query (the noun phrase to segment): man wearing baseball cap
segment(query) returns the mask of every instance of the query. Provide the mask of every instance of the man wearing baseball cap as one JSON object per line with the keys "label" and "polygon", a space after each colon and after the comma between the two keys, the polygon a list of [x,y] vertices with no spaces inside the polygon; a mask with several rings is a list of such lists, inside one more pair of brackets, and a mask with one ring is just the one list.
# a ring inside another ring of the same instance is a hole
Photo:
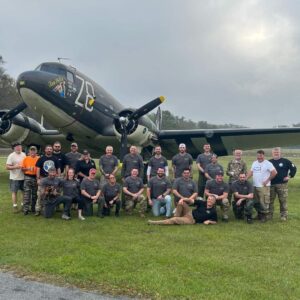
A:
{"label": "man wearing baseball cap", "polygon": [[78,144],[76,142],[72,142],[71,145],[71,151],[67,153],[66,154],[67,160],[68,158],[69,167],[74,169],[75,170],[77,162],[80,158],[81,158],[82,154],[78,152]]}
{"label": "man wearing baseball cap", "polygon": [[172,157],[172,163],[174,178],[179,178],[183,175],[182,174],[185,169],[190,169],[188,170],[192,171],[193,158],[192,157],[190,154],[186,152],[186,145],[182,143],[179,146],[179,153]]}
{"label": "man wearing baseball cap", "polygon": [[96,178],[96,174],[97,172],[95,168],[91,168],[89,171],[89,176],[84,178],[83,179],[80,186],[81,192],[81,194],[84,200],[84,216],[92,216],[93,214],[93,205],[94,203],[98,203],[98,216],[101,216],[101,209],[100,204],[102,203],[99,203],[100,199],[99,200],[101,190],[100,189],[100,183]]}
{"label": "man wearing baseball cap", "polygon": [[77,161],[76,165],[75,172],[77,175],[79,180],[81,181],[85,178],[89,176],[89,173],[91,169],[96,169],[96,165],[94,161],[94,160],[91,159],[90,154],[88,150],[83,150],[82,155],[82,157]]}

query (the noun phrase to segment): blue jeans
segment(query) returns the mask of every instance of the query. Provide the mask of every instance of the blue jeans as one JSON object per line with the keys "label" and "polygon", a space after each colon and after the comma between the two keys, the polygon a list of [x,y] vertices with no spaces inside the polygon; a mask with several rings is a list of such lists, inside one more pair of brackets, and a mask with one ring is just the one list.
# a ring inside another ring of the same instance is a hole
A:
{"label": "blue jeans", "polygon": [[164,214],[168,217],[172,216],[171,215],[172,202],[171,197],[172,196],[168,195],[162,200],[152,199],[153,203],[152,210],[154,216],[164,215]]}

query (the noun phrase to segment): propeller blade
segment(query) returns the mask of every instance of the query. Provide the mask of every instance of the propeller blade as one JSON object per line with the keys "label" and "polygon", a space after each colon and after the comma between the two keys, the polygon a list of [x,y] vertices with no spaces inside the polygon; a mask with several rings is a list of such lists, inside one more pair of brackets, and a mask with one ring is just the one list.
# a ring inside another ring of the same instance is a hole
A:
{"label": "propeller blade", "polygon": [[123,161],[124,156],[127,154],[127,132],[125,127],[122,132],[121,138],[120,153],[120,162],[124,162]]}
{"label": "propeller blade", "polygon": [[5,121],[13,119],[13,118],[27,107],[26,103],[24,102],[21,103],[14,108],[9,111],[3,115],[1,119],[3,120],[1,121]]}
{"label": "propeller blade", "polygon": [[162,96],[159,97],[149,102],[135,111],[134,113],[129,116],[129,120],[136,120],[140,118],[151,111],[152,110],[158,106],[163,102],[164,102],[165,98]]}

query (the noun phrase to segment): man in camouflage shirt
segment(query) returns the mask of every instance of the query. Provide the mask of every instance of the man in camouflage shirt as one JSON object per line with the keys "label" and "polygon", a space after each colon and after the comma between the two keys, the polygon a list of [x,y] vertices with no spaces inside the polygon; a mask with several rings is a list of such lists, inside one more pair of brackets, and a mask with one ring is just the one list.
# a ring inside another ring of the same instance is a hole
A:
{"label": "man in camouflage shirt", "polygon": [[242,150],[238,149],[235,149],[233,155],[234,153],[234,158],[229,162],[227,167],[226,174],[228,175],[229,179],[228,183],[229,185],[229,190],[228,199],[231,204],[232,194],[233,194],[232,189],[232,183],[237,180],[239,179],[239,175],[242,173],[247,174],[247,168],[246,164],[244,160],[242,160]]}

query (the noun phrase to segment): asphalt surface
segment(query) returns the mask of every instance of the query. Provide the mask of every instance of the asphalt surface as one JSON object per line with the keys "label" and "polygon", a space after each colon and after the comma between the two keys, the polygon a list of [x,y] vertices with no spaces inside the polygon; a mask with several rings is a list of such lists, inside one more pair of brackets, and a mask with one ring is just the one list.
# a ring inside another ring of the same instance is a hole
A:
{"label": "asphalt surface", "polygon": [[74,288],[70,288],[60,287],[49,284],[26,280],[21,278],[18,278],[9,273],[4,272],[0,272],[0,300],[33,300],[40,299],[44,300],[48,299],[55,300],[73,300],[82,299],[86,300],[123,299],[130,299],[126,297],[114,297],[106,295],[102,295],[90,292],[84,292],[78,289]]}

